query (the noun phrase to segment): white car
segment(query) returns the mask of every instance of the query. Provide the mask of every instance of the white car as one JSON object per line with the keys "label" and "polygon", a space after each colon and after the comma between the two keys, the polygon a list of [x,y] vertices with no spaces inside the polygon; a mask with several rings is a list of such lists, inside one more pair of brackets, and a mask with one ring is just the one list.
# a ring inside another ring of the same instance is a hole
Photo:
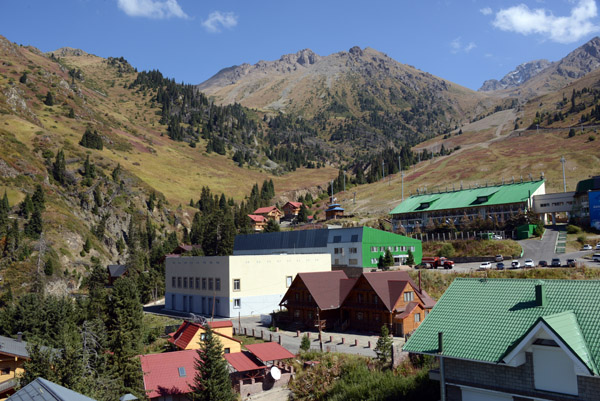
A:
{"label": "white car", "polygon": [[600,242],[596,244],[595,249],[596,250],[600,250]]}
{"label": "white car", "polygon": [[485,262],[481,263],[479,268],[482,269],[491,269],[492,267],[492,263],[488,261],[489,262]]}
{"label": "white car", "polygon": [[524,267],[528,267],[533,268],[535,265],[532,259],[526,259],[524,263]]}
{"label": "white car", "polygon": [[589,251],[593,249],[591,245],[587,244],[585,244],[584,246],[583,244],[582,251]]}
{"label": "white car", "polygon": [[521,263],[517,260],[513,260],[511,263],[511,268],[516,269],[521,267],[520,264]]}

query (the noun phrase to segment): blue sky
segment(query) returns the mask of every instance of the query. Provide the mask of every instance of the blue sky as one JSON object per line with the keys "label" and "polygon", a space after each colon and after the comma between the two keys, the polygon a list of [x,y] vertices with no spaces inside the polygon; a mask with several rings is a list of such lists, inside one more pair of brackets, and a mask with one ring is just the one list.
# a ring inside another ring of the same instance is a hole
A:
{"label": "blue sky", "polygon": [[79,48],[102,57],[123,56],[139,70],[158,69],[165,75],[187,83],[200,83],[223,68],[243,63],[278,59],[281,55],[308,48],[323,56],[356,46],[374,48],[401,62],[473,89],[478,89],[484,80],[492,78],[499,79],[519,64],[531,60],[545,58],[554,62],[600,33],[600,20],[596,2],[592,0],[569,0],[539,1],[499,0],[431,1],[423,0],[355,1],[311,0],[295,1],[124,0],[0,0],[0,34],[19,44],[32,45],[46,52],[65,46]]}

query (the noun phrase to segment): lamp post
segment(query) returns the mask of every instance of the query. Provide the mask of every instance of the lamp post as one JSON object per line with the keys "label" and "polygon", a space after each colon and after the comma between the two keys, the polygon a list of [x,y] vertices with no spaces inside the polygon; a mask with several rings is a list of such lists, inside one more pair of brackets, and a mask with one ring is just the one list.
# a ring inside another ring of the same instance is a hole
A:
{"label": "lamp post", "polygon": [[563,178],[563,182],[564,192],[566,192],[566,181],[565,168],[565,164],[566,160],[563,155],[561,157],[560,161],[562,165]]}

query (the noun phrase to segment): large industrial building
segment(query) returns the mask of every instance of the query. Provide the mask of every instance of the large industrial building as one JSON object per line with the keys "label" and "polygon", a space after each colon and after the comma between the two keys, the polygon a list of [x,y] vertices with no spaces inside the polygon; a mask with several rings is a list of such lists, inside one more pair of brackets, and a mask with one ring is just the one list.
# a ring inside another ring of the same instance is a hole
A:
{"label": "large industrial building", "polygon": [[545,184],[543,180],[511,183],[501,185],[487,186],[434,193],[417,194],[408,198],[390,212],[392,216],[395,230],[402,227],[408,232],[414,231],[416,227],[425,228],[430,222],[436,225],[451,222],[459,228],[465,217],[470,220],[491,218],[501,222],[507,221],[514,214],[530,210],[533,204],[534,197],[545,194]]}
{"label": "large industrial building", "polygon": [[179,257],[171,256],[166,258],[165,309],[175,311],[227,317],[247,316],[270,313],[279,308],[279,303],[298,272],[318,272],[331,270],[331,256],[325,253],[317,254],[309,254],[220,256],[206,257]]}
{"label": "large industrial building", "polygon": [[262,255],[285,254],[324,253],[331,254],[331,263],[334,269],[343,267],[368,268],[376,267],[380,256],[384,255],[387,249],[392,253],[396,265],[404,264],[408,256],[408,251],[412,252],[416,264],[421,263],[422,253],[421,241],[392,233],[367,227],[355,227],[357,228],[323,229],[292,231],[242,235],[236,236],[234,244],[234,255]]}

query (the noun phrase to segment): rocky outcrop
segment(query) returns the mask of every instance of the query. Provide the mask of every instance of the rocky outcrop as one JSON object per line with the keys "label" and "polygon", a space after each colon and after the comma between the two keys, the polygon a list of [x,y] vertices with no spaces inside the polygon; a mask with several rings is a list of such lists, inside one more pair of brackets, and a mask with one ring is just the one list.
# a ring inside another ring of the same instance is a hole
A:
{"label": "rocky outcrop", "polygon": [[506,75],[499,81],[494,79],[485,81],[479,91],[485,92],[515,88],[520,86],[546,69],[553,64],[547,60],[543,59],[524,63],[518,66]]}

